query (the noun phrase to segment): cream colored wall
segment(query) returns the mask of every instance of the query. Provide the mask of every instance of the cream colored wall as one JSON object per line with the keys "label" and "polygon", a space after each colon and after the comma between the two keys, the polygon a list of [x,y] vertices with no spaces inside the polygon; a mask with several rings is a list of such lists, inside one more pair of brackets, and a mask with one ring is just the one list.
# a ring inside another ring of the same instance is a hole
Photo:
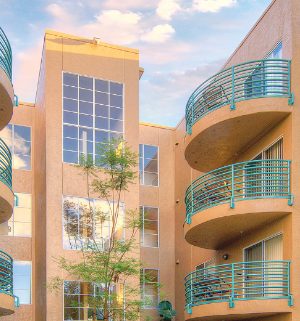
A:
{"label": "cream colored wall", "polygon": [[[146,186],[140,185],[140,205],[156,207],[159,208],[159,248],[153,248],[141,247],[141,260],[145,268],[159,269],[160,273],[160,282],[162,286],[161,291],[161,300],[165,299],[170,301],[175,306],[175,194],[175,159],[174,151],[175,147],[174,142],[175,129],[161,127],[153,125],[149,125],[141,124],[139,134],[139,144],[154,145],[159,147],[159,187]],[[154,320],[158,320],[158,316],[156,311],[150,312],[154,316]],[[149,314],[150,311],[145,311],[144,314]]]}
{"label": "cream colored wall", "polygon": [[[0,249],[6,252],[13,257],[14,260],[21,261],[33,261],[34,245],[34,230],[33,232],[33,237],[19,237],[0,235]],[[14,108],[13,116],[10,122],[12,124],[22,125],[31,127],[32,147],[33,147],[35,137],[34,134],[34,118],[35,110],[34,105],[21,102],[19,106]],[[34,198],[33,187],[33,176],[32,171],[13,169],[13,191],[17,193],[30,193]],[[2,317],[1,320],[6,321],[18,320],[19,321],[30,321],[34,320],[33,316],[34,306],[34,298],[35,294],[33,290],[32,295],[32,305],[22,305],[16,309],[13,315]],[[32,160],[31,164],[33,169],[33,156],[34,148],[32,148]],[[34,208],[32,208],[32,220],[34,223]],[[32,279],[34,280],[35,276],[33,267]]]}
{"label": "cream colored wall", "polygon": [[[66,277],[63,272],[59,270],[53,258],[61,256],[77,259],[79,255],[76,251],[64,250],[62,240],[62,195],[86,196],[84,181],[78,170],[71,165],[62,163],[62,71],[66,71],[124,83],[125,87],[125,138],[132,147],[134,151],[138,152],[138,105],[139,55],[136,50],[100,43],[96,43],[90,40],[64,35],[50,31],[46,33],[44,57],[45,71],[45,84],[44,107],[42,105],[40,113],[45,113],[45,145],[46,159],[44,183],[46,187],[45,211],[46,217],[46,282],[50,282],[52,278],[58,276],[62,278]],[[47,290],[46,297],[46,303],[47,309],[45,318],[37,315],[37,320],[61,320],[63,313],[63,298],[62,291],[58,293],[53,293]],[[139,194],[138,183],[123,195],[127,209],[138,209],[139,203]]]}

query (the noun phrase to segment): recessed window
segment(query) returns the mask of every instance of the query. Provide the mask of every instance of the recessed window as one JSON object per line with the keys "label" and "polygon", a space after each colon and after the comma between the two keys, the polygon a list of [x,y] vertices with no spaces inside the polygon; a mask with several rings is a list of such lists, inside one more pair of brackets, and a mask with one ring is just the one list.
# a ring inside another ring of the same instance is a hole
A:
{"label": "recessed window", "polygon": [[150,269],[146,268],[141,270],[142,276],[142,297],[144,305],[143,307],[146,309],[152,309],[157,308],[159,301],[159,270],[155,269]]}
{"label": "recessed window", "polygon": [[20,304],[31,304],[31,269],[32,271],[31,262],[29,261],[14,261],[13,266],[13,280],[14,296],[15,294],[19,298]]}
{"label": "recessed window", "polygon": [[123,119],[123,89],[124,85],[119,83],[68,73],[63,73],[63,161],[67,163],[78,163],[80,159],[80,155],[91,155],[95,162],[102,157],[100,152],[101,146],[111,140],[123,137],[124,128]]}
{"label": "recessed window", "polygon": [[158,208],[145,206],[141,206],[140,209],[141,216],[142,220],[142,226],[141,243],[143,247],[159,247],[159,212]]}
{"label": "recessed window", "polygon": [[[83,245],[87,245],[88,242],[97,242],[97,246],[105,249],[109,245],[110,235],[112,228],[112,223],[111,212],[107,201],[74,197],[63,197],[63,243],[65,249],[80,250]],[[121,203],[119,211],[120,212],[115,230],[116,237],[121,240],[124,236],[123,223],[125,208],[123,203]]]}
{"label": "recessed window", "polygon": [[21,193],[15,193],[15,203],[12,216],[8,222],[8,235],[10,236],[31,237],[32,221],[32,205],[31,194]]}
{"label": "recessed window", "polygon": [[158,146],[140,144],[139,147],[139,169],[140,183],[141,185],[154,186],[158,186],[159,182],[158,165]]}
{"label": "recessed window", "polygon": [[29,170],[31,169],[31,128],[26,126],[17,125],[9,124],[1,131],[0,135],[3,139],[10,149],[12,156],[12,165],[14,169],[18,169]]}

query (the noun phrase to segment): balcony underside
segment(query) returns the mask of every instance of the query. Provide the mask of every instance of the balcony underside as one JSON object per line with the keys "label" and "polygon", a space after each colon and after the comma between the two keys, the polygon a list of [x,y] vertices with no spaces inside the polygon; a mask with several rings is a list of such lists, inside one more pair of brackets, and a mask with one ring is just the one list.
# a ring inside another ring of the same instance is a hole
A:
{"label": "balcony underside", "polygon": [[0,224],[1,224],[9,220],[12,214],[13,207],[14,201],[14,195],[12,191],[7,185],[0,181]]}
{"label": "balcony underside", "polygon": [[236,103],[236,110],[230,110],[230,105],[220,108],[206,115],[205,118],[199,120],[192,128],[192,134],[186,136],[186,144],[185,157],[190,166],[200,171],[205,172],[229,164],[244,151],[291,113],[293,107],[289,106],[287,98],[260,98]]}
{"label": "balcony underside", "polygon": [[4,316],[12,314],[15,312],[15,298],[7,294],[1,293],[0,294],[0,316]]}
{"label": "balcony underside", "polygon": [[291,207],[286,199],[256,199],[252,200],[246,200],[235,203],[235,208],[230,208],[230,204],[223,204],[206,209],[192,216],[191,224],[185,224],[185,239],[191,244],[202,248],[211,249],[220,249],[225,245],[239,238],[241,234],[250,232],[289,214],[291,211]]}
{"label": "balcony underside", "polygon": [[278,300],[264,300],[242,301],[236,302],[235,308],[229,308],[228,303],[213,303],[213,304],[197,306],[193,307],[193,313],[191,314],[185,313],[185,319],[192,321],[216,321],[231,320],[229,321],[238,320],[248,320],[256,318],[260,318],[275,315],[282,314],[286,314],[291,312],[291,308],[287,304],[286,300],[276,299]]}
{"label": "balcony underside", "polygon": [[4,72],[2,68],[0,68],[0,130],[1,130],[8,124],[11,119],[13,112],[14,91],[13,90],[12,84],[6,73]]}

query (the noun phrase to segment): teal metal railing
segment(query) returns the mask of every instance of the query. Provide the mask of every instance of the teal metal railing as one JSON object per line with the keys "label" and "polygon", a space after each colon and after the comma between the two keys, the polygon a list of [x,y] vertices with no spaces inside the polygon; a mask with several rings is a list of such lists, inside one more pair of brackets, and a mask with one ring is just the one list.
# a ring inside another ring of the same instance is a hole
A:
{"label": "teal metal railing", "polygon": [[194,180],[187,190],[185,198],[186,210],[186,221],[189,225],[193,215],[207,208],[225,203],[229,203],[232,209],[235,205],[235,202],[245,200],[267,198],[287,198],[289,206],[293,204],[293,197],[291,193],[290,182],[290,175],[291,161],[287,160],[274,159],[270,160],[253,160],[245,162],[233,164],[216,169],[205,174]]}
{"label": "teal metal railing", "polygon": [[1,138],[0,141],[0,182],[6,184],[11,190],[12,186],[12,160],[11,153],[8,147]]}
{"label": "teal metal railing", "polygon": [[4,252],[0,250],[0,293],[3,293],[12,296],[13,298],[14,296],[15,304],[18,308],[19,305],[19,301],[18,297],[14,295],[13,290],[13,260],[11,256]]}
{"label": "teal metal railing", "polygon": [[2,28],[0,26],[0,68],[2,68],[5,72],[9,78],[11,81],[12,79],[12,52],[10,44]]}
{"label": "teal metal railing", "polygon": [[274,299],[287,299],[289,307],[293,305],[293,300],[290,289],[290,261],[255,261],[251,262],[246,262],[227,264],[209,267],[197,270],[189,274],[185,278],[185,292],[186,308],[188,313],[192,313],[192,307],[211,303],[222,302],[228,302],[230,307],[233,308],[236,301],[247,300]]}
{"label": "teal metal railing", "polygon": [[294,101],[294,97],[291,91],[291,61],[280,59],[266,59],[262,60],[251,61],[237,65],[231,67],[223,70],[210,78],[203,83],[193,92],[188,101],[186,107],[186,131],[191,134],[193,125],[200,119],[209,113],[225,105],[230,105],[231,110],[235,110],[235,103],[240,101],[258,98],[269,97],[285,97],[289,98],[289,104],[292,105]]}

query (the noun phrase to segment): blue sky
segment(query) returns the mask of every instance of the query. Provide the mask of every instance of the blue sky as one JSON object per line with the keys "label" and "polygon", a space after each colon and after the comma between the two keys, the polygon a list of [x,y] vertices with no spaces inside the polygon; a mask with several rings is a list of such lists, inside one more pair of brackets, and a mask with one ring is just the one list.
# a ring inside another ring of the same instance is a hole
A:
{"label": "blue sky", "polygon": [[81,36],[97,37],[107,42],[129,46],[140,50],[140,64],[146,70],[140,84],[140,119],[143,121],[175,126],[184,115],[185,103],[196,86],[218,70],[241,41],[272,0],[60,0],[56,1],[46,0],[0,0],[0,16],[1,26],[9,37],[13,49],[14,59],[14,82],[15,90],[21,100],[30,102],[34,101],[41,54],[43,37],[45,29],[52,29]]}

